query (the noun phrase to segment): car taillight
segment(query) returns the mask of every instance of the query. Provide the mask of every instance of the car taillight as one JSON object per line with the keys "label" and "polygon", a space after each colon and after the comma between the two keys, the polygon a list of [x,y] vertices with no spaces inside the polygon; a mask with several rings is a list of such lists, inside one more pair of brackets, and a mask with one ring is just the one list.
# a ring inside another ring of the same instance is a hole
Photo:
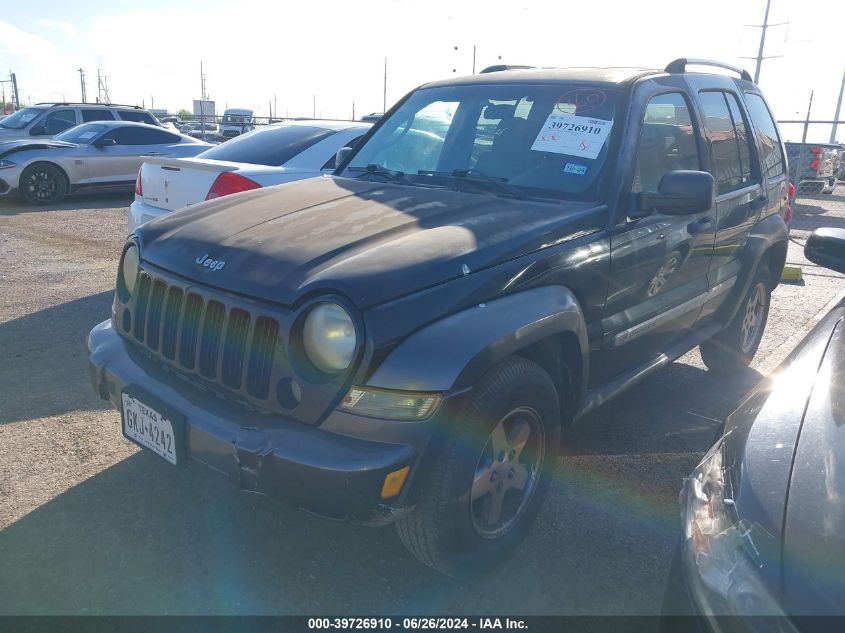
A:
{"label": "car taillight", "polygon": [[796,190],[794,184],[790,182],[788,186],[788,199],[791,203],[794,200],[795,196],[795,192]]}
{"label": "car taillight", "polygon": [[244,191],[261,188],[260,184],[250,179],[232,172],[223,172],[217,177],[209,190],[205,200],[209,200]]}
{"label": "car taillight", "polygon": [[796,190],[794,184],[790,182],[788,185],[787,193],[787,197],[786,204],[784,209],[783,218],[785,223],[789,224],[791,220],[793,212],[792,207],[795,197],[795,192]]}
{"label": "car taillight", "polygon": [[135,194],[138,196],[143,196],[142,179],[142,174],[143,166],[141,166],[138,171],[135,184]]}

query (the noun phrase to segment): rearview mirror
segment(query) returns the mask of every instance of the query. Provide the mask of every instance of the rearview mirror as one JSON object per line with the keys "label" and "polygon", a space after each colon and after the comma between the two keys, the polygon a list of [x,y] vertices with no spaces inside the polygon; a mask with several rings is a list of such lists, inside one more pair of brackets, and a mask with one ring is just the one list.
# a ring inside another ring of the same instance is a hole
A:
{"label": "rearview mirror", "polygon": [[354,148],[350,147],[342,147],[336,152],[335,163],[335,168],[339,167],[349,156]]}
{"label": "rearview mirror", "polygon": [[845,273],[845,229],[835,228],[818,228],[810,235],[805,245],[804,252],[808,260],[819,265],[841,273]]}
{"label": "rearview mirror", "polygon": [[642,215],[646,215],[657,212],[667,215],[690,215],[706,211],[714,206],[715,200],[715,182],[713,176],[707,172],[688,170],[675,170],[664,174],[659,184],[657,193],[649,192],[638,193],[637,206]]}
{"label": "rearview mirror", "polygon": [[93,142],[93,146],[98,148],[102,148],[116,145],[115,139],[111,138],[100,138]]}

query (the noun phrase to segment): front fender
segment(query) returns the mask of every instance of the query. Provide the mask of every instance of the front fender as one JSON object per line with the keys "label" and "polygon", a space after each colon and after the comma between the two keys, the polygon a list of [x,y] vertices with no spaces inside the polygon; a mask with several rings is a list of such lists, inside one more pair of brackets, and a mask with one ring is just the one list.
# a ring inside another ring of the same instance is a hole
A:
{"label": "front fender", "polygon": [[470,387],[494,364],[526,347],[557,334],[568,332],[574,334],[580,348],[582,363],[581,376],[587,376],[588,346],[585,321],[579,302],[570,289],[560,286],[548,286],[518,292],[459,312],[442,319],[413,334],[397,346],[372,375],[367,384],[373,387],[395,390],[436,391],[440,392],[457,391]]}

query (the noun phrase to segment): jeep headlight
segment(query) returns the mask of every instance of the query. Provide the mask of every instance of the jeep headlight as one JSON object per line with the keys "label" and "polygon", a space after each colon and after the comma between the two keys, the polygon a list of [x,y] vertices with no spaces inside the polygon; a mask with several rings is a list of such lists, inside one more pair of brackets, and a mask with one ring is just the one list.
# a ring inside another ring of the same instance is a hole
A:
{"label": "jeep headlight", "polygon": [[122,282],[127,293],[131,295],[134,291],[138,275],[140,261],[140,257],[138,247],[134,244],[132,244],[125,250],[121,264]]}
{"label": "jeep headlight", "polygon": [[324,302],[316,305],[306,317],[303,328],[303,346],[309,360],[320,370],[327,373],[336,373],[349,368],[356,346],[356,333],[352,319],[346,310],[336,303]]}
{"label": "jeep headlight", "polygon": [[758,527],[737,514],[730,482],[726,476],[723,451],[723,438],[708,453],[686,481],[681,497],[681,508],[685,542],[684,567],[691,593],[704,615],[779,615],[781,612],[761,573],[763,558],[758,548],[767,540]]}

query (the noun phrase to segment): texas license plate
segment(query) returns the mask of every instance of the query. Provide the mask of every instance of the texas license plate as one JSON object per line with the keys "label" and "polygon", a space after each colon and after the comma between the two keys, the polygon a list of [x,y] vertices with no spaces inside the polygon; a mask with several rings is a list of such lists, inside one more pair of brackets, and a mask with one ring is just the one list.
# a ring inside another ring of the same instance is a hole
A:
{"label": "texas license plate", "polygon": [[179,449],[175,423],[163,414],[136,398],[124,392],[122,396],[123,430],[125,436],[142,446],[151,450],[174,465],[178,464]]}

